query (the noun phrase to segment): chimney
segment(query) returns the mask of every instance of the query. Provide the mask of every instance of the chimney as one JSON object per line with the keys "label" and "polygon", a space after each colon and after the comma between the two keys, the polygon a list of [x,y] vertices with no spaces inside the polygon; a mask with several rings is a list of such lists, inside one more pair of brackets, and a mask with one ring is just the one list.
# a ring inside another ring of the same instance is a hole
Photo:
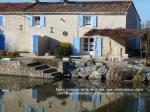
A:
{"label": "chimney", "polygon": [[40,1],[38,0],[32,0],[32,3],[38,3]]}

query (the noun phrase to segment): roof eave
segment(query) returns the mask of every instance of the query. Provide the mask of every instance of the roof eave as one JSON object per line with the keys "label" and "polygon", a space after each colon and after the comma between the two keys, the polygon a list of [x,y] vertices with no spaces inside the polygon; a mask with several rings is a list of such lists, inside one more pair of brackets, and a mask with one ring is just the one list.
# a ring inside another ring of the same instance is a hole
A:
{"label": "roof eave", "polygon": [[121,14],[125,15],[128,13],[126,12],[91,12],[87,11],[81,12],[27,12],[17,11],[15,12],[0,12],[0,14],[84,14],[82,15],[91,14],[97,14],[102,15],[107,14],[105,15],[110,14]]}

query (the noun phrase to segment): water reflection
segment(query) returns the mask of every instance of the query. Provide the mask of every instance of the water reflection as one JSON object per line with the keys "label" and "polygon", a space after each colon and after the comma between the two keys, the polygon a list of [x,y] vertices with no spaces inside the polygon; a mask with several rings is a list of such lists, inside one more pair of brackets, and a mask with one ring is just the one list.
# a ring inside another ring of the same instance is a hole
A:
{"label": "water reflection", "polygon": [[[118,87],[116,88],[123,87],[134,88],[138,86],[117,84],[113,86],[113,84],[108,84],[101,83],[97,81],[75,80],[69,80],[59,81],[57,82],[44,80],[23,78],[9,77],[0,77],[0,112],[149,112],[150,108],[149,106],[150,104],[149,92],[150,88],[149,86],[140,85],[140,87],[144,88],[144,92],[139,94],[133,95],[125,95],[124,93],[120,94],[106,94],[106,95],[95,92],[89,95],[82,95],[78,93],[80,93],[79,88],[109,88]],[[57,93],[56,88],[65,88],[69,89],[74,88],[71,94],[63,95],[57,95]],[[79,89],[74,89],[77,88]]]}

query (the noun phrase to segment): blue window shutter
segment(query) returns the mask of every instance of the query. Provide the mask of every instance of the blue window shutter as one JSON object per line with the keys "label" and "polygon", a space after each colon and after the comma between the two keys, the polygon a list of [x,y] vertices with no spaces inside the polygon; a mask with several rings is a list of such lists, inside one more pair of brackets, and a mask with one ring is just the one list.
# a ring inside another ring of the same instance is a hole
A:
{"label": "blue window shutter", "polygon": [[84,26],[84,20],[83,16],[79,16],[78,20],[79,22],[79,26],[82,27]]}
{"label": "blue window shutter", "polygon": [[145,108],[145,103],[144,99],[140,97],[139,99],[138,97],[138,111],[136,112],[144,112],[145,110],[144,106]]}
{"label": "blue window shutter", "polygon": [[40,16],[40,26],[43,27],[45,26],[45,16]]}
{"label": "blue window shutter", "polygon": [[32,112],[32,108],[33,107],[29,106],[28,105],[27,110],[26,112]]}
{"label": "blue window shutter", "polygon": [[0,34],[0,50],[5,50],[5,36],[2,34]]}
{"label": "blue window shutter", "polygon": [[102,56],[102,47],[103,41],[102,43],[103,39],[100,37],[98,36],[94,38],[95,40],[95,55],[96,57],[101,56]]}
{"label": "blue window shutter", "polygon": [[32,97],[33,99],[37,99],[37,90],[36,89],[32,89]]}
{"label": "blue window shutter", "polygon": [[33,53],[38,54],[38,40],[39,36],[37,35],[33,35]]}
{"label": "blue window shutter", "polygon": [[79,95],[77,90],[74,89],[72,92],[71,96],[72,95],[71,97],[72,101],[72,102],[77,103],[79,99]]}
{"label": "blue window shutter", "polygon": [[30,27],[33,26],[33,16],[29,16],[29,25]]}
{"label": "blue window shutter", "polygon": [[74,37],[73,39],[73,43],[72,47],[73,55],[79,56],[80,54],[80,37]]}
{"label": "blue window shutter", "polygon": [[97,105],[101,102],[101,95],[97,93],[94,93],[92,96],[92,101],[95,102],[96,106]]}
{"label": "blue window shutter", "polygon": [[91,24],[93,27],[97,27],[97,16],[91,16]]}
{"label": "blue window shutter", "polygon": [[0,26],[3,26],[3,16],[0,16]]}
{"label": "blue window shutter", "polygon": [[44,108],[43,107],[39,107],[35,109],[37,110],[34,112],[44,112]]}

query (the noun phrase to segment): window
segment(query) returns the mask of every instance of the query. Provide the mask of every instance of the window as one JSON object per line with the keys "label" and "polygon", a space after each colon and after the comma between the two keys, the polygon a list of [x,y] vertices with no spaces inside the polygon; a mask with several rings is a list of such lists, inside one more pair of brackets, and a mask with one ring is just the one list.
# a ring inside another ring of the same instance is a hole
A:
{"label": "window", "polygon": [[33,18],[33,22],[34,26],[39,25],[40,25],[40,16],[34,16]]}
{"label": "window", "polygon": [[84,16],[84,26],[90,26],[91,24],[91,16]]}
{"label": "window", "polygon": [[45,16],[29,16],[29,25],[30,27],[34,26],[38,26],[45,27],[45,23],[46,19],[45,21]]}
{"label": "window", "polygon": [[84,51],[89,51],[87,52],[91,51],[94,51],[94,38],[84,38]]}

